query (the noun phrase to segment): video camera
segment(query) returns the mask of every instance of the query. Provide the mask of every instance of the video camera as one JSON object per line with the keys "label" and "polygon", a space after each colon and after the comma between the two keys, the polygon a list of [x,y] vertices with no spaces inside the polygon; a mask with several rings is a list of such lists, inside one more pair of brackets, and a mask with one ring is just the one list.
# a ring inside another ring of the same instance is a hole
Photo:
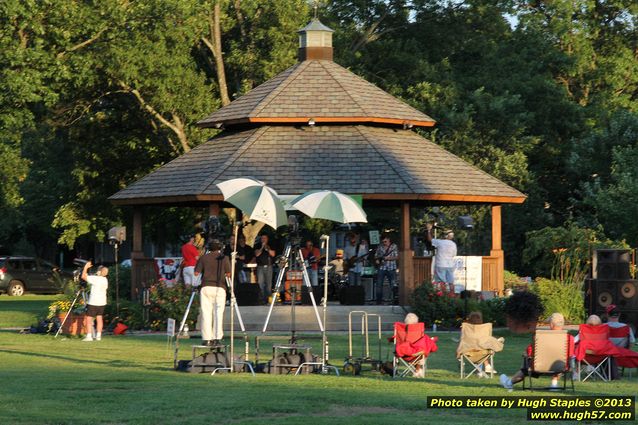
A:
{"label": "video camera", "polygon": [[85,281],[81,279],[82,272],[85,265],[88,261],[89,260],[80,259],[77,258],[73,259],[73,264],[78,267],[73,271],[73,281],[78,284],[84,289],[87,285]]}
{"label": "video camera", "polygon": [[220,250],[223,254],[225,246],[224,242],[228,236],[218,216],[211,215],[206,220],[201,223],[201,226],[203,230],[203,234],[205,242],[205,246],[207,250],[212,251],[213,244],[220,244]]}
{"label": "video camera", "polygon": [[300,226],[297,215],[288,215],[288,233],[289,243],[293,246],[299,246],[301,243],[301,237]]}

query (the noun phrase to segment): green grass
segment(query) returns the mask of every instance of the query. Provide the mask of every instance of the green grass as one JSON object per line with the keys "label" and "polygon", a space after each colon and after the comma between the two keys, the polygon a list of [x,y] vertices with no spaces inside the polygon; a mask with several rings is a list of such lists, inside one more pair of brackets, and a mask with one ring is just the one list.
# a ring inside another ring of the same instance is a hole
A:
{"label": "green grass", "polygon": [[[92,424],[96,423],[167,424],[180,423],[195,424],[226,423],[259,424],[268,421],[285,424],[419,424],[443,421],[456,424],[508,424],[525,422],[525,409],[499,410],[425,410],[426,397],[445,395],[490,395],[497,396],[529,394],[518,389],[511,394],[499,386],[497,379],[459,379],[454,352],[456,344],[452,339],[456,334],[439,334],[440,349],[429,358],[426,380],[409,379],[397,380],[371,372],[364,372],[362,376],[280,376],[260,374],[255,377],[246,374],[218,375],[178,373],[172,370],[172,357],[162,336],[108,336],[100,342],[85,343],[76,338],[58,338],[42,335],[19,335],[13,332],[0,332],[0,424]],[[576,383],[576,395],[632,395],[636,393],[637,379],[607,383],[593,382]],[[495,365],[498,370],[510,374],[519,367],[521,354],[529,338],[506,334],[506,349],[497,355]],[[341,365],[347,352],[347,335],[330,335],[332,364]],[[182,341],[181,359],[189,356],[191,341]],[[319,348],[319,340],[308,340],[309,345]],[[267,342],[261,352],[268,353],[272,342]],[[550,394],[539,391],[533,395]],[[382,358],[386,356],[385,342]]]}
{"label": "green grass", "polygon": [[57,299],[61,295],[26,295],[19,297],[13,297],[5,294],[0,296],[0,328],[21,327],[27,327],[36,323],[38,318],[47,312],[47,308],[52,301]]}

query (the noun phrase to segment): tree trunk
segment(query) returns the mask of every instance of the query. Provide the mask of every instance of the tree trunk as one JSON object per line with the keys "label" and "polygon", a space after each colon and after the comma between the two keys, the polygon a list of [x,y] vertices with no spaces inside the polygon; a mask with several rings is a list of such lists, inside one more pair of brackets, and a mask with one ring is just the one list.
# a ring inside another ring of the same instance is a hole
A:
{"label": "tree trunk", "polygon": [[224,106],[230,103],[225,72],[222,48],[220,20],[221,10],[220,2],[219,0],[215,2],[211,16],[209,14],[209,37],[202,37],[203,42],[207,46],[214,58],[219,89],[222,105]]}

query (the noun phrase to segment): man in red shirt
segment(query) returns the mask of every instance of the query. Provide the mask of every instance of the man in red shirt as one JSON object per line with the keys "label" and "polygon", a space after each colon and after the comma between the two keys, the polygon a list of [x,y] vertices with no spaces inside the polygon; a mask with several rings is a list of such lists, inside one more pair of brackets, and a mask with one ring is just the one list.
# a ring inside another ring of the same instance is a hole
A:
{"label": "man in red shirt", "polygon": [[183,245],[181,249],[183,258],[182,262],[184,283],[187,285],[199,286],[199,278],[195,276],[194,272],[195,266],[199,258],[199,252],[197,248],[194,244],[194,236],[191,236],[188,242]]}
{"label": "man in red shirt", "polygon": [[318,286],[318,270],[319,262],[321,258],[321,253],[319,249],[314,246],[312,240],[307,240],[306,245],[302,250],[302,254],[307,264],[310,281],[312,286]]}

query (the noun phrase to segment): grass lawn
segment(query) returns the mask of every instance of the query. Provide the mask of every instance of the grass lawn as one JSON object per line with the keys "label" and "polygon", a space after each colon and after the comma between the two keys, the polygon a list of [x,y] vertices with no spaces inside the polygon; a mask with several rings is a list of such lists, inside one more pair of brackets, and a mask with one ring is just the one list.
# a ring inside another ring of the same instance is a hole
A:
{"label": "grass lawn", "polygon": [[10,296],[4,294],[0,296],[0,328],[21,327],[27,327],[36,323],[39,316],[45,314],[48,306],[52,301],[57,299],[61,295],[25,295],[20,297]]}
{"label": "grass lawn", "polygon": [[[526,422],[524,409],[498,410],[483,409],[443,410],[425,409],[426,397],[445,395],[531,395],[518,389],[510,393],[500,387],[497,380],[473,378],[460,380],[454,355],[456,334],[439,333],[439,350],[430,357],[425,380],[409,379],[397,380],[371,372],[364,372],[362,376],[288,376],[236,374],[217,375],[177,373],[172,370],[172,354],[167,350],[165,337],[159,336],[107,336],[101,342],[85,343],[76,338],[58,338],[42,335],[19,335],[14,332],[0,332],[0,423],[59,424],[171,424],[178,423],[195,424],[226,423],[257,424],[268,422],[284,424],[419,424],[443,421],[452,424],[509,424]],[[576,395],[635,395],[638,381],[635,377],[609,383],[592,382],[576,383]],[[510,374],[518,368],[522,351],[530,338],[505,334],[507,348],[496,356],[496,369]],[[342,365],[347,349],[347,335],[330,335],[332,364]],[[180,358],[189,357],[190,341],[184,341]],[[309,344],[319,349],[318,341],[310,339]],[[537,391],[534,395],[551,394]]]}

